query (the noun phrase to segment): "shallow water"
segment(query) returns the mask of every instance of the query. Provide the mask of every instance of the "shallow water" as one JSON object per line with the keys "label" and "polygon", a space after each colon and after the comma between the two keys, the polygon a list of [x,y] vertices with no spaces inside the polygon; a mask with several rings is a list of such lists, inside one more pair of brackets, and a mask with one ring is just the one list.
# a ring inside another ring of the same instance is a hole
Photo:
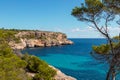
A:
{"label": "shallow water", "polygon": [[36,48],[26,49],[22,51],[23,53],[27,52],[32,55],[35,55],[49,63],[49,64],[54,66],[56,67],[66,74],[74,77],[78,79],[76,80],[105,80],[106,73],[108,69],[106,64],[105,63],[101,63],[93,58],[90,54],[90,53],[92,50],[91,46],[92,47],[94,45],[99,45],[107,42],[106,41],[105,39],[70,39],[75,43],[72,45],[56,46],[52,47],[48,47]]}

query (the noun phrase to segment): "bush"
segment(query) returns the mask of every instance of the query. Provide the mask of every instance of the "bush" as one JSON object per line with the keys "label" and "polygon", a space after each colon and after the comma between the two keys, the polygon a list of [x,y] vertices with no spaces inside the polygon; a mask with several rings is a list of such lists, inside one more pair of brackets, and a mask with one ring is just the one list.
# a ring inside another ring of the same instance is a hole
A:
{"label": "bush", "polygon": [[56,73],[57,72],[50,67],[49,66],[47,63],[41,60],[35,56],[31,56],[27,54],[25,54],[23,58],[23,61],[24,59],[27,63],[27,67],[25,67],[29,70],[28,71],[32,72],[37,73],[33,79],[36,80],[52,80],[53,77]]}
{"label": "bush", "polygon": [[28,76],[26,75],[28,74],[26,74],[24,69],[26,68],[27,64],[24,60],[21,60],[18,56],[14,54],[12,49],[10,48],[6,42],[2,43],[1,41],[0,44],[0,80],[29,80]]}
{"label": "bush", "polygon": [[99,46],[94,46],[92,47],[95,52],[100,54],[104,54],[109,53],[110,47],[109,45],[104,44]]}
{"label": "bush", "polygon": [[8,57],[2,56],[0,56],[0,65],[1,63],[0,70],[0,80],[29,80],[29,79],[26,73],[25,72],[24,68],[26,67],[26,62],[22,60],[14,54],[13,55],[9,57],[7,56]]}

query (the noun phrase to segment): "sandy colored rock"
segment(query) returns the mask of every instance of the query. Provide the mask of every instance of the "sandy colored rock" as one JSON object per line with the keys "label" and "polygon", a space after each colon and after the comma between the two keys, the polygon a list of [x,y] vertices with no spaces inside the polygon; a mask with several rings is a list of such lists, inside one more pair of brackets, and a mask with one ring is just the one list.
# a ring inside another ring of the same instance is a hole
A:
{"label": "sandy colored rock", "polygon": [[21,42],[17,43],[14,41],[10,41],[9,45],[14,49],[23,49],[27,47],[33,48],[34,47],[44,47],[48,46],[46,47],[51,46],[55,46],[64,45],[73,44],[73,42],[67,39],[67,36],[65,34],[57,32],[52,32],[38,31],[22,31],[18,32],[15,36],[15,37],[20,39],[20,41]]}
{"label": "sandy colored rock", "polygon": [[78,80],[74,78],[63,73],[58,69],[52,66],[49,67],[51,67],[55,70],[56,70],[57,73],[54,78],[56,80]]}

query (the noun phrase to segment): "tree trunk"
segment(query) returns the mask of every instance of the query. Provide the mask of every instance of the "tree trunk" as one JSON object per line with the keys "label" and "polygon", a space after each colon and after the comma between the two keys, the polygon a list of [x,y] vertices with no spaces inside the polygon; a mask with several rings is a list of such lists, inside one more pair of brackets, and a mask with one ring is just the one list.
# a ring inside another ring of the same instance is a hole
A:
{"label": "tree trunk", "polygon": [[113,67],[110,67],[110,68],[107,74],[106,79],[107,80],[116,80],[115,73],[115,71]]}
{"label": "tree trunk", "polygon": [[113,70],[112,73],[112,80],[116,80],[115,74],[115,70]]}
{"label": "tree trunk", "polygon": [[106,80],[110,80],[110,78],[112,70],[111,67],[107,73]]}
{"label": "tree trunk", "polygon": [[116,80],[115,76],[113,76],[113,80]]}

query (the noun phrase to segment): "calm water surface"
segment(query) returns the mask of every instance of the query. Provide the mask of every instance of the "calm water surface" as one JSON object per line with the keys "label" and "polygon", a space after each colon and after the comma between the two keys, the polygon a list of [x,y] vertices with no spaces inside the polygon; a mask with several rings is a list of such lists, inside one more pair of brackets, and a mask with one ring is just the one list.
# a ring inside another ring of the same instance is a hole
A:
{"label": "calm water surface", "polygon": [[75,43],[72,45],[56,46],[53,47],[37,48],[26,49],[21,52],[23,53],[28,52],[29,54],[37,56],[41,59],[46,61],[47,62],[51,65],[55,66],[56,67],[66,74],[74,77],[78,80],[105,80],[106,73],[108,69],[105,63],[102,63],[102,64],[98,61],[93,58],[90,54],[90,53],[92,49],[91,47],[94,45],[99,45],[107,42],[106,41],[105,39],[69,39],[71,40]]}

